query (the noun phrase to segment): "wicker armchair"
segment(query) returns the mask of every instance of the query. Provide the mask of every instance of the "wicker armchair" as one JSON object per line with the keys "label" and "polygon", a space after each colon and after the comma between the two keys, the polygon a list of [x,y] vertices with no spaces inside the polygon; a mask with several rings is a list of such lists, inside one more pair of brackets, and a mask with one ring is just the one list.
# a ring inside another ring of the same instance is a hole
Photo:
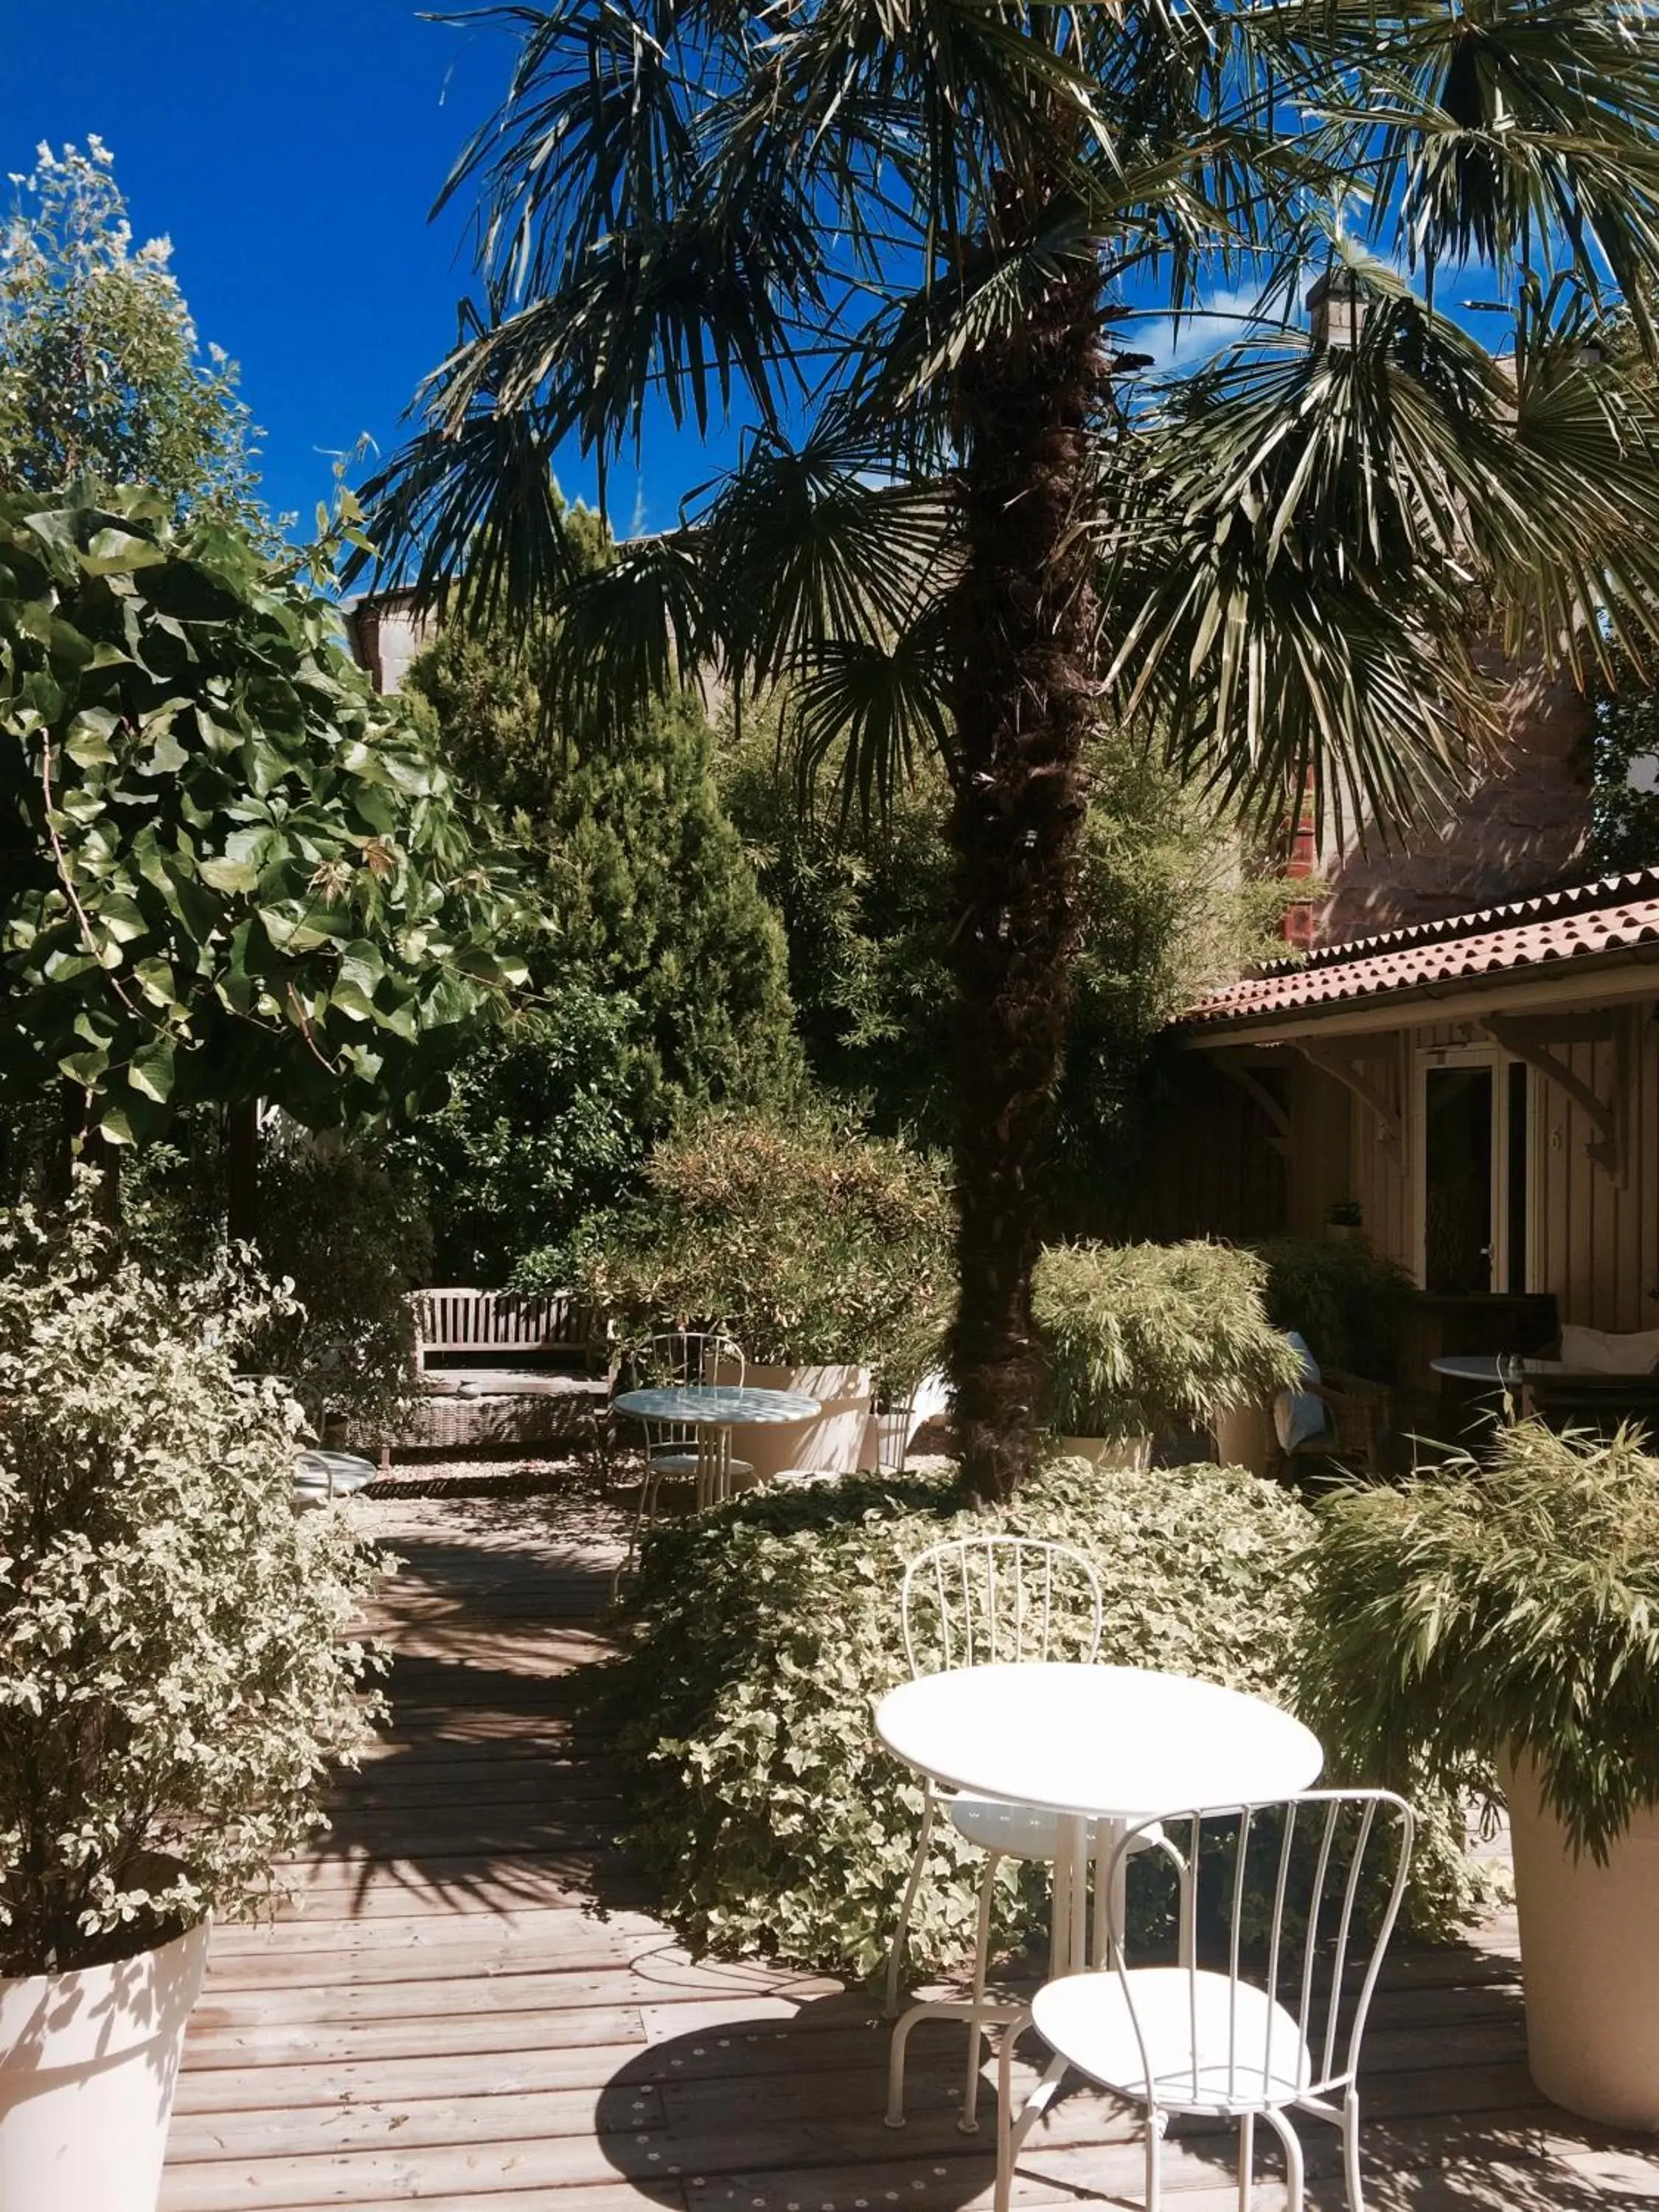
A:
{"label": "wicker armchair", "polygon": [[1389,1422],[1389,1392],[1387,1386],[1341,1370],[1326,1368],[1319,1382],[1305,1382],[1297,1387],[1304,1394],[1321,1399],[1326,1409],[1327,1425],[1321,1433],[1290,1449],[1277,1449],[1268,1471],[1280,1480],[1291,1475],[1296,1462],[1333,1462],[1354,1473],[1375,1475],[1382,1473],[1382,1440]]}

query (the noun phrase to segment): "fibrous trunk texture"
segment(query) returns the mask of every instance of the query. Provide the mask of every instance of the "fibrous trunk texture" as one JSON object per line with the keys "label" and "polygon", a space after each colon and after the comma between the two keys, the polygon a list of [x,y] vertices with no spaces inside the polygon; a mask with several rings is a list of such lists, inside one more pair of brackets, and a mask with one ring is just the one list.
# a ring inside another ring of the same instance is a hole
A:
{"label": "fibrous trunk texture", "polygon": [[1077,950],[1076,872],[1085,807],[1083,750],[1096,714],[1095,616],[1090,534],[1084,526],[1090,430],[1103,371],[1096,278],[1085,267],[1054,289],[1019,333],[986,347],[963,368],[960,428],[964,460],[957,482],[966,564],[954,604],[956,795],[951,821],[957,903],[952,958],[958,994],[959,1115],[956,1150],[960,1301],[951,1350],[966,1485],[981,1500],[1006,1498],[1030,1468],[1036,1437],[1040,1368],[1031,1325],[1031,1276],[1042,1232],[1042,1185],[1069,1022],[1069,969]]}

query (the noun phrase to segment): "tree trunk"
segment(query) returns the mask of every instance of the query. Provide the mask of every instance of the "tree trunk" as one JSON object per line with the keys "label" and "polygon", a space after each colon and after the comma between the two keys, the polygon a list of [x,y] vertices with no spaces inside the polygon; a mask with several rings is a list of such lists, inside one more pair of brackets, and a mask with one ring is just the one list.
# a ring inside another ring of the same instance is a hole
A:
{"label": "tree trunk", "polygon": [[258,1125],[257,1100],[242,1099],[225,1106],[223,1115],[227,1236],[232,1243],[257,1242],[258,1227]]}
{"label": "tree trunk", "polygon": [[62,1139],[55,1181],[61,1198],[67,1199],[73,1186],[74,1170],[77,1162],[96,1170],[99,1179],[96,1205],[97,1217],[111,1228],[118,1228],[121,1221],[121,1150],[103,1139],[87,1092],[66,1079],[59,1084]]}
{"label": "tree trunk", "polygon": [[1054,289],[1018,334],[986,347],[963,367],[960,429],[964,459],[956,485],[967,566],[952,605],[956,793],[951,825],[957,901],[952,957],[958,1000],[957,1251],[960,1296],[951,1353],[967,1488],[984,1502],[1008,1497],[1030,1466],[1036,1437],[1041,1365],[1031,1328],[1031,1276],[1042,1232],[1041,1188],[1066,1048],[1071,965],[1078,947],[1075,879],[1085,803],[1081,761],[1096,710],[1091,537],[1085,527],[1089,431],[1104,373],[1096,276],[1085,268]]}

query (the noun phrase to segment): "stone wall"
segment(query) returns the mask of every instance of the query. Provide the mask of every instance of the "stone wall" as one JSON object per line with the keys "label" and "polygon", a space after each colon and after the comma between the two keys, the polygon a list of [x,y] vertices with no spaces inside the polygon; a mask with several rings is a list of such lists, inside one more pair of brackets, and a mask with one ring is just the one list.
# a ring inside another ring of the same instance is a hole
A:
{"label": "stone wall", "polygon": [[368,672],[375,690],[384,695],[399,692],[410,664],[428,639],[429,625],[413,617],[408,592],[395,592],[362,599],[347,611],[348,633],[356,658]]}
{"label": "stone wall", "polygon": [[1588,708],[1568,681],[1536,673],[1516,679],[1509,690],[1503,738],[1487,769],[1450,818],[1436,831],[1417,834],[1406,844],[1322,854],[1320,869],[1330,892],[1315,912],[1314,942],[1332,943],[1489,906],[1583,879],[1590,809],[1587,758]]}

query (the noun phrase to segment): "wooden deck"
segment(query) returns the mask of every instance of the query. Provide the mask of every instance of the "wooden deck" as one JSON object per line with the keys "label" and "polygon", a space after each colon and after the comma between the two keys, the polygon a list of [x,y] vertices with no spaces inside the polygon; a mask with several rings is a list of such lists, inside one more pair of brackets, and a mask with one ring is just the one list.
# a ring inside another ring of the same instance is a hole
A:
{"label": "wooden deck", "polygon": [[[767,1970],[693,1964],[639,1905],[604,1838],[613,1806],[602,1747],[584,1740],[574,1720],[576,1678],[597,1656],[614,1538],[599,1510],[574,1496],[405,1498],[360,1509],[406,1565],[383,1600],[379,1623],[394,1645],[394,1727],[374,1760],[341,1792],[333,1835],[306,1869],[308,1909],[268,1930],[222,1929],[191,2038],[170,2142],[162,2212],[277,2212],[277,2208],[423,2206],[440,2212],[949,2212],[989,2204],[989,2131],[964,2138],[951,2117],[961,2032],[939,2028],[915,2038],[910,2125],[896,2134],[881,2124],[884,2033],[865,1995]],[[1370,2033],[1364,2154],[1370,2212],[1571,2212],[1659,2206],[1659,2148],[1598,2135],[1541,2103],[1528,2081],[1512,1935],[1498,1925],[1477,1948],[1397,1956]],[[1140,2154],[1121,2110],[1076,2094],[1026,2148],[1016,2192],[1018,2204],[1139,2202]],[[1231,2136],[1189,2129],[1166,2146],[1166,2189],[1182,2212],[1234,2212]],[[1307,2122],[1311,2204],[1342,2202],[1334,2135]],[[1284,2204],[1277,2181],[1262,2182],[1258,2212]]]}

